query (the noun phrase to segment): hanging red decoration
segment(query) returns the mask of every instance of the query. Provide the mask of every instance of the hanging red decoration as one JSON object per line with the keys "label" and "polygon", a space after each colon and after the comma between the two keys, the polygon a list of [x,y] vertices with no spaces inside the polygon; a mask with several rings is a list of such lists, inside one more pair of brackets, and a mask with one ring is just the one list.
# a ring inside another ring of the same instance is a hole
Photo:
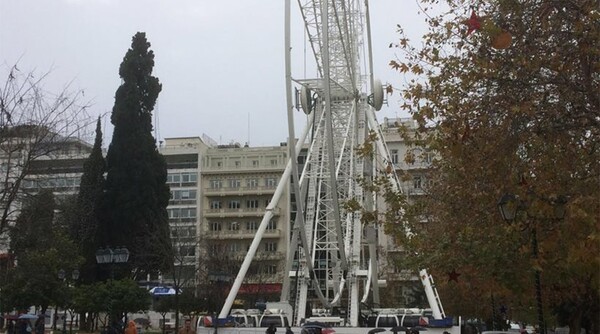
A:
{"label": "hanging red decoration", "polygon": [[474,10],[473,10],[469,19],[465,20],[463,23],[467,25],[468,28],[466,36],[470,35],[473,31],[478,30],[481,28],[481,24],[480,17],[478,17]]}
{"label": "hanging red decoration", "polygon": [[448,272],[448,282],[453,281],[458,282],[458,278],[461,274],[456,272],[454,268],[452,271],[453,272]]}

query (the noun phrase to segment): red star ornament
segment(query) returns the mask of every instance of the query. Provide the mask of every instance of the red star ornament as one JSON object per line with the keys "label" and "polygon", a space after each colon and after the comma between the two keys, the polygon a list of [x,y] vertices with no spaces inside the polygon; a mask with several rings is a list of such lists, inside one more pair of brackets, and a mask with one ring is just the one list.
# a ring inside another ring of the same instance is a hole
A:
{"label": "red star ornament", "polygon": [[481,28],[481,24],[480,19],[477,15],[474,10],[473,10],[469,19],[464,21],[463,23],[467,25],[468,28],[466,36],[470,35],[473,31],[478,30]]}
{"label": "red star ornament", "polygon": [[453,281],[458,282],[458,278],[461,274],[456,272],[454,268],[452,271],[447,273],[448,275],[448,282]]}

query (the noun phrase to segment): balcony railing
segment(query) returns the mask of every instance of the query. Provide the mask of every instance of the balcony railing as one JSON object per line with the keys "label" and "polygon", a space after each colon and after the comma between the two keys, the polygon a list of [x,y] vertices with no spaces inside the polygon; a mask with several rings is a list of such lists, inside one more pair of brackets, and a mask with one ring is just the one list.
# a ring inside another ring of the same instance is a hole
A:
{"label": "balcony railing", "polygon": [[[204,236],[209,239],[217,239],[221,240],[232,239],[236,240],[245,239],[253,239],[257,231],[253,230],[239,229],[241,230],[227,230],[213,231],[209,230],[204,232]],[[266,230],[263,239],[272,238],[280,238],[282,232],[279,230]]]}
{"label": "balcony railing", "polygon": [[275,193],[276,185],[271,186],[263,186],[249,187],[245,186],[235,187],[208,188],[205,188],[204,191],[205,195],[233,195],[256,194],[270,194]]}
{"label": "balcony railing", "polygon": [[[234,209],[222,208],[220,209],[208,209],[204,210],[204,216],[208,218],[211,217],[239,217],[246,216],[257,217],[261,217],[265,214],[266,210],[263,208],[244,208]],[[272,211],[275,216],[280,215],[280,209],[275,207]]]}

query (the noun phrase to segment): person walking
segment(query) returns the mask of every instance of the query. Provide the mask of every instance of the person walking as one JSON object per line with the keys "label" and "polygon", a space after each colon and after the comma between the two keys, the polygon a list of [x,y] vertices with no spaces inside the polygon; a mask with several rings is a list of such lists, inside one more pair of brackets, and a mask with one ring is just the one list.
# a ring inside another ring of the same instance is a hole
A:
{"label": "person walking", "polygon": [[132,320],[130,320],[125,330],[124,329],[124,334],[138,334],[135,322]]}
{"label": "person walking", "polygon": [[9,334],[17,334],[16,331],[16,326],[14,320],[9,320],[9,321],[6,327],[7,331],[6,333]]}
{"label": "person walking", "polygon": [[35,332],[35,334],[44,334],[45,328],[45,320],[44,315],[40,315],[36,321],[34,326]]}
{"label": "person walking", "polygon": [[268,328],[266,330],[266,334],[275,334],[276,332],[276,328],[275,324],[271,323],[273,324],[270,324]]}

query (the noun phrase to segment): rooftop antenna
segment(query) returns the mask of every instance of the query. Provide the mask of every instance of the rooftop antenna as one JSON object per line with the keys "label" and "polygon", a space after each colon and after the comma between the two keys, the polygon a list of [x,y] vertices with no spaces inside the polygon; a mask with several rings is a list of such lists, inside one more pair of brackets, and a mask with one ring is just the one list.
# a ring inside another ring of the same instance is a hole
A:
{"label": "rooftop antenna", "polygon": [[249,147],[250,143],[250,114],[248,111],[247,122],[247,144]]}

